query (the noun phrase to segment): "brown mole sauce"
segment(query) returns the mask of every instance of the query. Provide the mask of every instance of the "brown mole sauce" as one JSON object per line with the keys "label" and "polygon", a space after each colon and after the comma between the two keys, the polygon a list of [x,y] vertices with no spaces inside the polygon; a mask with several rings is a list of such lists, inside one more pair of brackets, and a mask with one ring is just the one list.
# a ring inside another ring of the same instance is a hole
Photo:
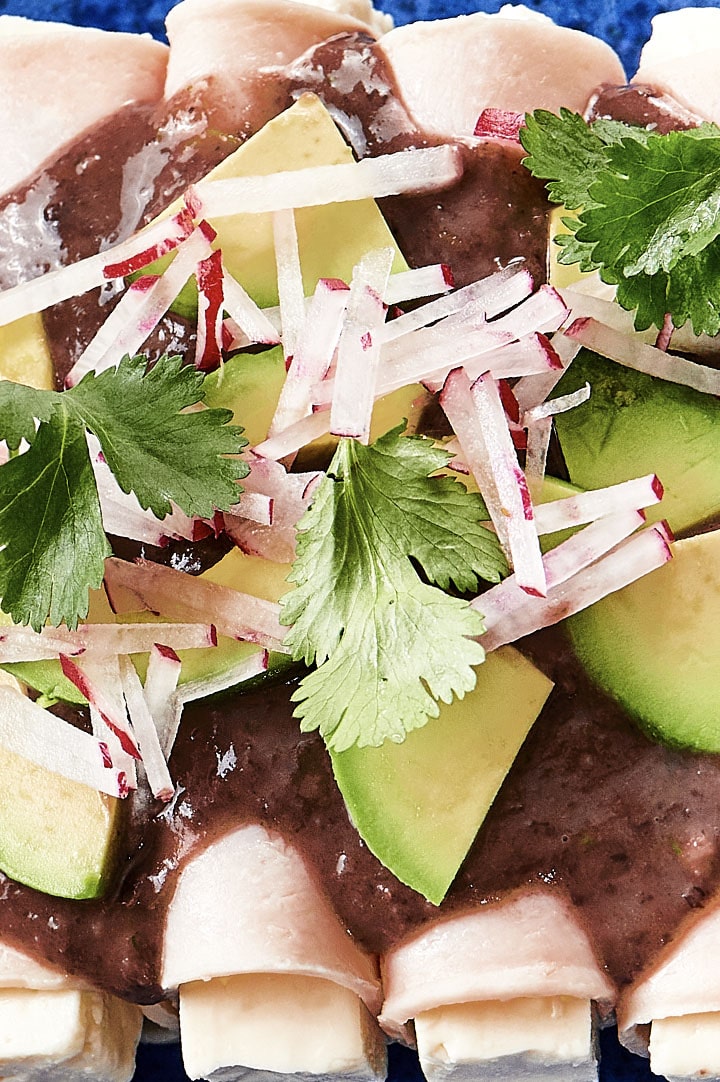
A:
{"label": "brown mole sauce", "polygon": [[[612,703],[591,688],[568,653],[561,633],[549,630],[526,641],[527,652],[556,680],[556,687],[515,762],[440,912],[463,911],[524,888],[564,891],[574,904],[612,978],[622,987],[643,969],[690,913],[712,895],[720,881],[720,759],[667,749],[649,742]],[[158,980],[165,915],[179,871],[193,854],[244,821],[257,821],[280,833],[302,852],[350,933],[372,952],[381,952],[438,915],[438,910],[400,883],[372,856],[351,825],[320,738],[300,734],[289,700],[291,686],[280,684],[187,707],[169,766],[177,787],[173,803],[134,809],[120,858],[121,883],[104,901],[71,902],[48,897],[1,878],[0,936],[117,993],[146,1003],[160,995]]]}
{"label": "brown mole sauce", "polygon": [[[456,286],[463,286],[521,258],[538,285],[546,280],[548,205],[544,185],[519,165],[524,152],[517,146],[500,140],[470,140],[460,144],[464,170],[459,182],[437,194],[392,196],[379,201],[380,207],[409,265],[420,266],[441,262],[451,267]],[[337,121],[359,158],[438,144],[444,140],[421,131],[407,111],[381,45],[365,34],[341,34],[317,46],[289,67],[290,86],[295,95],[306,89],[317,94]]]}
{"label": "brown mole sauce", "polygon": [[[613,979],[622,987],[651,960],[693,908],[701,907],[719,885],[720,760],[652,745],[613,704],[592,689],[571,657],[561,633],[550,630],[528,640],[524,646],[557,684],[517,759],[440,911],[458,911],[493,901],[518,887],[564,891],[572,899]],[[352,935],[374,953],[383,951],[440,912],[382,868],[355,832],[333,780],[327,752],[317,735],[300,735],[289,704],[290,686],[265,684],[259,690],[187,706],[170,765],[178,789],[167,807],[135,795],[126,804],[127,829],[120,843],[117,883],[104,900],[74,902],[43,895],[0,876],[0,937],[98,985],[143,1003],[158,999],[164,921],[178,875],[188,858],[238,824],[258,820],[299,847]],[[128,108],[60,158],[49,170],[53,191],[43,215],[61,231],[65,259],[81,257],[116,239],[124,220],[129,232],[232,149],[238,140],[210,131],[192,100],[183,102],[174,118]],[[461,283],[522,255],[543,278],[536,231],[543,233],[547,206],[519,168],[517,151],[490,142],[466,154],[466,171],[458,192],[383,203],[411,262],[446,260]],[[319,89],[329,70],[341,99],[326,102],[365,154],[431,142],[411,125],[373,42],[355,34],[317,49],[289,72],[288,93]],[[60,381],[107,309],[94,298],[61,305],[46,318]],[[124,219],[123,168],[129,159],[144,169],[135,222]],[[350,49],[365,76],[348,88],[339,76]],[[188,327],[177,325],[160,331],[186,349]],[[33,184],[0,203],[0,212],[25,198]],[[70,223],[65,212],[74,205],[82,208]],[[170,134],[157,136],[159,122]]]}

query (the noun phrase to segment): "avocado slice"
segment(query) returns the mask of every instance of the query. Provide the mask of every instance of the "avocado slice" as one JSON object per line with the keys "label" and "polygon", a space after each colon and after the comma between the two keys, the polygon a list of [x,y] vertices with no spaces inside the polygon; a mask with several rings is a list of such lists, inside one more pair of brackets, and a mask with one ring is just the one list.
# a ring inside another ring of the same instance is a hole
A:
{"label": "avocado slice", "polygon": [[387,742],[380,747],[355,747],[331,755],[334,774],[356,828],[374,855],[401,880],[438,906],[442,901],[526,736],[552,689],[552,682],[516,650],[506,646],[489,655],[477,671],[477,687],[462,699],[440,707],[440,714],[422,728],[409,733],[402,743]]}
{"label": "avocado slice", "polygon": [[39,389],[51,389],[53,385],[53,365],[43,325],[41,314],[31,314],[10,324],[0,327],[0,378],[21,383]]}
{"label": "avocado slice", "polygon": [[76,899],[96,898],[104,893],[113,870],[115,841],[118,832],[121,802],[80,783],[71,781],[0,746],[0,868],[14,880],[51,895]]}
{"label": "avocado slice", "polygon": [[664,500],[646,513],[649,520],[665,518],[676,535],[717,515],[720,504],[720,401],[710,396],[623,367],[582,349],[558,387],[558,394],[569,393],[589,381],[592,391],[589,401],[556,418],[556,427],[572,483],[584,489],[597,488],[655,472],[665,488]]}
{"label": "avocado slice", "polygon": [[720,707],[718,703],[718,677],[720,670],[720,528],[675,542],[673,546],[674,558],[658,569],[565,621],[572,645],[592,680],[623,706],[654,740],[707,752],[720,752]]}

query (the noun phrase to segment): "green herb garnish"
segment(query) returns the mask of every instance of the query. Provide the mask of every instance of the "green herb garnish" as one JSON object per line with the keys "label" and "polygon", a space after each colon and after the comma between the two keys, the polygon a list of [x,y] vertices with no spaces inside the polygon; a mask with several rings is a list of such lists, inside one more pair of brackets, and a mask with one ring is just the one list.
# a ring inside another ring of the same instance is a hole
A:
{"label": "green herb garnish", "polygon": [[100,586],[109,546],[102,525],[99,500],[86,435],[95,434],[114,477],[125,493],[133,492],[142,506],[161,518],[171,511],[171,500],[187,514],[206,517],[237,502],[240,490],[236,482],[248,473],[244,462],[224,456],[238,454],[245,445],[241,429],[228,425],[232,411],[219,409],[182,412],[203,401],[204,375],[191,366],[182,367],[180,358],[164,358],[148,371],[145,357],[135,357],[99,375],[90,372],[75,388],[62,392],[38,390],[9,382],[0,382],[1,436],[15,452],[23,439],[31,446],[0,467],[0,592],[3,610],[17,623],[29,624],[38,632],[48,619],[55,626],[65,621],[72,629],[88,612],[88,590]]}
{"label": "green herb garnish", "polygon": [[720,128],[708,123],[689,131],[658,134],[615,122],[599,121],[589,127],[581,117],[564,109],[559,116],[540,110],[528,116],[520,138],[528,155],[524,164],[534,175],[548,181],[549,198],[579,213],[563,219],[571,234],[555,238],[561,248],[559,263],[580,265],[582,271],[598,270],[602,280],[617,287],[617,301],[626,309],[635,311],[636,328],[661,327],[667,314],[678,327],[689,320],[696,334],[716,335],[720,330]]}
{"label": "green herb garnish", "polygon": [[[293,625],[285,641],[295,659],[319,666],[303,680],[294,697],[303,732],[318,729],[330,748],[339,752],[351,746],[377,746],[387,739],[397,741],[439,713],[438,700],[446,702],[474,688],[474,667],[484,660],[484,651],[476,639],[484,630],[482,618],[467,602],[443,592],[453,584],[460,592],[476,590],[479,577],[496,582],[508,569],[495,535],[479,524],[488,517],[482,498],[450,478],[429,476],[447,465],[450,456],[426,439],[401,436],[401,425],[369,447],[342,438],[327,474],[318,487],[312,506],[299,523],[297,556],[290,579],[298,586],[282,600],[284,624]],[[412,561],[419,564],[431,585],[421,579]]]}

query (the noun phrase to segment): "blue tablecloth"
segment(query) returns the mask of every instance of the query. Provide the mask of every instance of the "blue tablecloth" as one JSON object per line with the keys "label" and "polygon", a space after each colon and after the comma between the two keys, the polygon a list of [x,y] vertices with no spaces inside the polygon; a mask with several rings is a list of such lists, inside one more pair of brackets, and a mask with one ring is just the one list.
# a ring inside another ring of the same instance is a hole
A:
{"label": "blue tablecloth", "polygon": [[[546,13],[558,23],[593,33],[609,42],[619,54],[629,76],[636,70],[641,45],[649,37],[651,16],[660,11],[673,10],[693,2],[695,7],[716,6],[706,0],[525,0],[526,6]],[[0,12],[133,32],[148,32],[164,40],[164,17],[173,0],[131,0],[110,4],[105,0],[0,0]],[[420,19],[429,19],[481,10],[491,12],[499,9],[501,0],[386,0],[376,0],[377,6],[390,13],[398,24]],[[652,1078],[645,1062],[619,1048],[612,1030],[602,1034],[601,1082],[649,1082]],[[185,1082],[178,1047],[151,1046],[141,1047],[135,1082]],[[416,1058],[407,1049],[392,1048],[390,1082],[423,1082]]]}

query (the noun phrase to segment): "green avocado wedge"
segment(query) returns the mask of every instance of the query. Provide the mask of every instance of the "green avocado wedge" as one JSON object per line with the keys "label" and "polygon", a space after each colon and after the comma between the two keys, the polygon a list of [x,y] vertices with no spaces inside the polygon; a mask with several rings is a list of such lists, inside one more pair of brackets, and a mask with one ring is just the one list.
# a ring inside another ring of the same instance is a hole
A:
{"label": "green avocado wedge", "polygon": [[583,349],[558,387],[558,394],[568,393],[589,382],[592,394],[586,403],[556,417],[556,427],[572,483],[584,489],[598,488],[652,473],[657,474],[666,492],[659,506],[648,509],[648,520],[665,518],[676,535],[714,516],[720,503],[720,402],[714,397],[622,367]]}
{"label": "green avocado wedge", "polygon": [[14,880],[48,894],[73,899],[87,899],[103,896],[114,868],[114,846],[118,833],[121,802],[80,783],[73,782],[0,746],[0,869]]}
{"label": "green avocado wedge", "polygon": [[408,735],[402,743],[387,742],[380,747],[353,748],[331,755],[334,774],[357,830],[374,855],[401,880],[436,905],[441,903],[521,746],[552,689],[552,683],[533,664],[512,648],[506,647],[489,655],[477,671],[476,689],[448,705],[441,705],[439,716]]}
{"label": "green avocado wedge", "polygon": [[[286,171],[352,162],[353,154],[329,113],[314,94],[304,94],[289,108],[269,122],[208,174],[205,179],[213,181],[252,176],[264,176]],[[388,246],[395,249],[394,272],[405,270],[407,266],[374,200],[366,199],[299,208],[295,213],[299,255],[306,297],[311,295],[319,278],[335,278],[348,282],[354,266],[369,251]],[[278,304],[277,275],[274,250],[272,213],[261,213],[211,219],[210,223],[217,232],[216,247],[222,248],[225,265],[261,308]],[[174,310],[190,318],[197,311],[197,291],[192,279],[173,305]],[[174,213],[180,207],[178,202],[171,205],[163,214]]]}
{"label": "green avocado wedge", "polygon": [[717,694],[720,681],[720,528],[675,542],[673,546],[674,558],[657,570],[568,619],[566,627],[574,649],[593,681],[624,707],[653,740],[710,753],[720,753],[720,701]]}

